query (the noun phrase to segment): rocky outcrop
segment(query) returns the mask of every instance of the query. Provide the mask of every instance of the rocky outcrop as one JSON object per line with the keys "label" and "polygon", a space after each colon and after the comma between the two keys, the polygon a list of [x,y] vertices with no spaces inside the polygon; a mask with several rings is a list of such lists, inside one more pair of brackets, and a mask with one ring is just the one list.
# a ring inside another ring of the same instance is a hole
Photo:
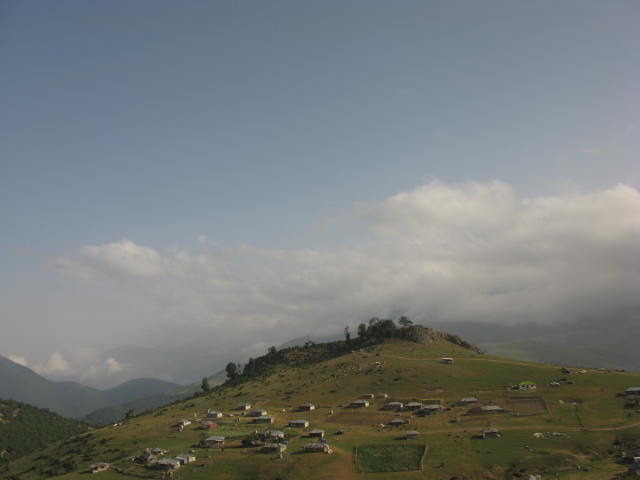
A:
{"label": "rocky outcrop", "polygon": [[413,342],[427,345],[444,341],[457,345],[480,354],[480,349],[476,346],[464,340],[456,335],[437,331],[430,328],[416,325],[415,325],[399,329],[396,337]]}

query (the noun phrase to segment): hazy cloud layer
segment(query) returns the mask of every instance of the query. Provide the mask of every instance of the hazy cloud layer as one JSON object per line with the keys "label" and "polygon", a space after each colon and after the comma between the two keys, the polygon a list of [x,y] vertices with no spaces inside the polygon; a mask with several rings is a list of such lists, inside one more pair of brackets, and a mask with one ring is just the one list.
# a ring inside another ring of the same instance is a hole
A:
{"label": "hazy cloud layer", "polygon": [[[640,191],[621,184],[605,190],[521,199],[510,186],[501,182],[454,184],[432,181],[409,192],[400,193],[376,205],[363,206],[353,215],[370,230],[366,243],[338,251],[260,249],[251,245],[220,246],[200,236],[197,249],[172,248],[162,252],[127,240],[79,249],[75,254],[59,259],[58,266],[86,288],[107,291],[114,302],[133,306],[129,318],[114,318],[113,325],[126,326],[130,343],[187,344],[200,339],[226,355],[237,355],[240,347],[249,355],[269,345],[311,332],[320,336],[374,316],[406,314],[417,319],[495,321],[557,321],[604,315],[616,309],[636,306],[640,274]],[[102,366],[108,372],[121,372],[123,366],[114,358]]]}

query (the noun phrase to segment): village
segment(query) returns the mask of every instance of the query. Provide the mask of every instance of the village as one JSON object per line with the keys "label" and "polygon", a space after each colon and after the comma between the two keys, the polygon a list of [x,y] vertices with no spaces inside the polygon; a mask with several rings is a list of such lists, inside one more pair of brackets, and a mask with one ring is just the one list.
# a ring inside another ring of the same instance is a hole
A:
{"label": "village", "polygon": [[[166,425],[167,436],[175,441],[185,438],[181,449],[169,449],[150,444],[130,459],[131,464],[164,472],[164,478],[170,479],[178,469],[190,464],[204,466],[203,462],[228,451],[243,450],[264,455],[268,458],[281,461],[291,454],[333,454],[343,438],[348,438],[354,422],[364,422],[372,425],[377,435],[386,435],[403,444],[424,444],[420,465],[428,453],[439,447],[433,444],[426,445],[430,431],[429,421],[439,416],[455,426],[472,422],[462,433],[472,439],[489,440],[501,438],[505,433],[498,426],[503,418],[547,414],[548,408],[545,399],[536,393],[541,387],[533,380],[523,379],[503,387],[506,393],[492,401],[485,396],[481,401],[475,393],[455,399],[444,399],[442,387],[432,387],[430,391],[439,394],[440,398],[400,397],[386,393],[362,393],[347,403],[332,405],[316,403],[310,398],[296,406],[262,406],[260,402],[243,401],[225,409],[216,404]],[[573,378],[588,371],[561,367],[560,376],[550,378],[543,387],[549,389],[570,388],[577,383]],[[640,398],[640,387],[630,386],[618,394],[636,403]],[[566,437],[567,433],[551,431],[545,432],[533,432],[532,440]],[[97,462],[88,467],[91,474],[109,470],[110,466],[107,462]],[[629,470],[640,470],[640,455],[634,457]],[[453,357],[442,357],[439,362],[445,365],[455,365]],[[377,371],[384,370],[384,362],[376,361],[370,366]],[[507,392],[518,392],[515,396]]]}

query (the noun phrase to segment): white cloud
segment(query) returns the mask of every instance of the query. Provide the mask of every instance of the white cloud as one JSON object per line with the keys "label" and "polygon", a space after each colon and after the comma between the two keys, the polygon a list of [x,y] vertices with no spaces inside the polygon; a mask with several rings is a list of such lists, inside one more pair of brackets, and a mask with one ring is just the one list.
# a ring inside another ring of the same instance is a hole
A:
{"label": "white cloud", "polygon": [[82,248],[75,254],[59,260],[60,268],[81,278],[100,279],[110,285],[114,301],[135,297],[136,314],[125,320],[130,337],[177,343],[204,337],[215,347],[230,353],[260,342],[270,344],[308,333],[321,335],[374,316],[406,314],[414,318],[439,320],[554,321],[607,314],[618,309],[638,306],[637,288],[640,283],[640,191],[622,184],[603,190],[521,198],[511,186],[500,182],[455,184],[432,181],[413,190],[399,194],[353,213],[368,226],[368,240],[360,245],[338,251],[262,249],[251,245],[221,246],[202,237],[197,250],[175,248],[162,252],[127,240]]}
{"label": "white cloud", "polygon": [[27,360],[24,356],[10,355],[7,357],[12,361],[16,363],[26,367],[30,365],[29,364]]}
{"label": "white cloud", "polygon": [[108,373],[110,374],[114,374],[122,371],[124,368],[117,360],[111,357],[105,361],[105,365]]}
{"label": "white cloud", "polygon": [[52,375],[66,374],[71,373],[71,369],[69,364],[63,357],[59,352],[53,352],[46,363],[39,363],[33,366],[33,370],[42,375]]}

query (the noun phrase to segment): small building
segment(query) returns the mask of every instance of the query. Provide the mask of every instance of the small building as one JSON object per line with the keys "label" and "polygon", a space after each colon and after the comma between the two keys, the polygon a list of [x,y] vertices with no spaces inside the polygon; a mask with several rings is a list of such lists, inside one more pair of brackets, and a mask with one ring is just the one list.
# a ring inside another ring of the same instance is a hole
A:
{"label": "small building", "polygon": [[237,410],[241,410],[246,411],[251,409],[252,407],[253,406],[249,403],[243,403],[245,402],[238,404],[236,408]]}
{"label": "small building", "polygon": [[386,393],[377,393],[376,396],[377,398],[386,399],[388,398],[388,394]]}
{"label": "small building", "polygon": [[214,429],[218,427],[218,424],[215,422],[208,421],[204,421],[200,423],[200,424],[203,429],[208,429],[206,430],[213,429]]}
{"label": "small building", "polygon": [[414,439],[419,437],[420,436],[420,432],[413,430],[409,430],[411,431],[406,431],[405,434],[406,439]]}
{"label": "small building", "polygon": [[182,419],[177,422],[177,425],[180,426],[184,427],[192,424],[191,420],[186,419]]}
{"label": "small building", "polygon": [[560,383],[556,381],[553,381],[549,383],[549,386],[552,387],[559,387],[560,385]]}
{"label": "small building", "polygon": [[406,403],[404,408],[408,410],[418,410],[423,408],[423,403],[413,401],[411,402]]}
{"label": "small building", "polygon": [[302,411],[311,411],[316,409],[316,407],[314,404],[310,403],[304,403],[299,406],[299,410]]}
{"label": "small building", "polygon": [[309,427],[309,421],[307,420],[291,420],[288,425],[291,427],[296,428],[305,428]]}
{"label": "small building", "polygon": [[320,429],[314,429],[309,432],[309,436],[311,437],[324,438],[325,434],[325,431]]}
{"label": "small building", "polygon": [[270,424],[274,422],[274,421],[273,417],[265,415],[263,415],[253,419],[253,423],[268,423]]}
{"label": "small building", "polygon": [[287,446],[286,444],[278,443],[267,443],[259,450],[263,453],[283,453],[287,450]]}
{"label": "small building", "polygon": [[571,374],[571,372],[568,368],[564,367],[561,368],[561,373],[566,374]]}
{"label": "small building", "polygon": [[102,472],[110,469],[110,464],[108,463],[102,462],[98,462],[89,466],[89,472],[93,474]]}
{"label": "small building", "polygon": [[424,405],[424,407],[419,411],[424,415],[428,415],[432,414],[441,413],[445,411],[446,409],[443,405],[437,404],[427,404],[429,405]]}
{"label": "small building", "polygon": [[504,410],[502,407],[495,405],[484,406],[474,407],[468,410],[467,414],[471,415],[486,414],[504,413]]}
{"label": "small building", "polygon": [[207,413],[207,417],[210,418],[219,418],[223,417],[223,413],[218,411],[210,411]]}
{"label": "small building", "polygon": [[458,401],[459,405],[467,405],[471,404],[476,403],[479,401],[477,398],[473,397],[464,397],[466,398],[462,398],[459,402]]}
{"label": "small building", "polygon": [[280,439],[284,439],[285,435],[286,434],[282,431],[278,430],[268,430],[262,434],[263,438],[269,440]]}
{"label": "small building", "polygon": [[332,453],[332,450],[328,443],[324,442],[313,442],[308,444],[304,447],[304,451],[307,452],[313,452]]}
{"label": "small building", "polygon": [[160,469],[167,470],[174,470],[180,468],[181,464],[177,459],[166,457],[164,457],[156,462],[155,466]]}
{"label": "small building", "polygon": [[364,408],[369,407],[370,404],[368,400],[364,399],[360,399],[353,401],[350,405],[351,407],[356,408]]}
{"label": "small building", "polygon": [[500,431],[494,428],[488,428],[484,430],[482,435],[483,439],[490,439],[499,438],[501,435]]}
{"label": "small building", "polygon": [[452,364],[454,363],[454,359],[450,357],[445,357],[441,358],[442,363],[448,364]]}
{"label": "small building", "polygon": [[223,436],[212,436],[205,439],[204,442],[207,447],[219,447],[224,445],[225,437]]}
{"label": "small building", "polygon": [[192,454],[188,453],[182,453],[174,457],[183,465],[196,461],[196,457]]}
{"label": "small building", "polygon": [[168,452],[167,451],[167,450],[157,447],[150,449],[151,454],[154,455],[163,455]]}
{"label": "small building", "polygon": [[403,408],[404,404],[401,402],[397,401],[393,401],[386,404],[385,404],[384,408],[390,410],[398,410]]}
{"label": "small building", "polygon": [[537,387],[537,386],[534,382],[530,381],[523,381],[518,384],[517,389],[522,390],[531,391],[535,391]]}
{"label": "small building", "polygon": [[625,395],[630,396],[636,395],[640,395],[640,387],[630,387],[626,389],[625,390]]}
{"label": "small building", "polygon": [[372,393],[368,393],[363,395],[359,398],[366,399],[372,399],[376,396]]}
{"label": "small building", "polygon": [[408,423],[402,418],[395,418],[390,421],[389,424],[393,426],[400,426],[406,424],[404,423]]}
{"label": "small building", "polygon": [[[148,464],[148,465],[156,463],[158,459],[157,456],[152,453],[150,448],[148,448],[144,450],[142,454],[137,457],[137,460],[141,463]],[[156,450],[161,450],[159,449],[153,449]],[[162,449],[161,452],[163,452]]]}
{"label": "small building", "polygon": [[249,415],[253,417],[258,417],[265,416],[268,414],[267,410],[263,409],[255,409],[251,411]]}

